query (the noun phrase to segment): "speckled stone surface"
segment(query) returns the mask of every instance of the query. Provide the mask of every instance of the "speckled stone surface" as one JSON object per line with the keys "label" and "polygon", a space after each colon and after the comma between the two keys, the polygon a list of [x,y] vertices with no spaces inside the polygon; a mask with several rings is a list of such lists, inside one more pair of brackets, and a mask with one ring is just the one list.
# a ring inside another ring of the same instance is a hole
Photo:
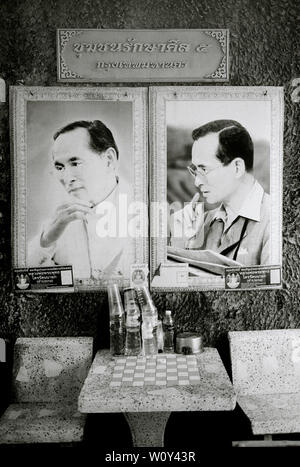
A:
{"label": "speckled stone surface", "polygon": [[163,447],[164,443],[164,435],[166,424],[168,420],[170,412],[136,413],[130,412],[132,413],[125,413],[125,417],[127,421],[131,431],[133,442],[133,447]]}
{"label": "speckled stone surface", "polygon": [[17,339],[14,349],[13,384],[13,397],[15,402],[36,402],[75,401],[86,377],[92,361],[92,353],[93,339],[90,337],[70,338],[60,337],[52,337],[48,338],[21,338]]}
{"label": "speckled stone surface", "polygon": [[265,434],[292,433],[300,433],[300,393],[286,393],[284,394],[262,394],[242,396],[237,396],[238,403],[250,420],[252,430],[254,435]]}
{"label": "speckled stone surface", "polygon": [[16,342],[14,349],[13,374],[13,390],[15,403],[11,404],[0,419],[0,444],[75,442],[82,440],[85,420],[85,415],[78,412],[77,403],[78,395],[90,367],[92,359],[93,339],[89,337],[71,338],[19,338]]}
{"label": "speckled stone surface", "polygon": [[300,393],[300,329],[290,330],[270,330],[262,331],[230,332],[229,336],[231,353],[233,381],[237,394],[241,395],[252,394]]}
{"label": "speckled stone surface", "polygon": [[11,404],[0,419],[0,444],[39,443],[78,442],[82,440],[85,421],[86,417],[77,411],[77,404],[73,402],[72,404],[68,403],[63,404],[51,403],[27,403]]}
{"label": "speckled stone surface", "polygon": [[150,386],[113,388],[109,386],[111,380],[114,364],[114,359],[108,351],[99,351],[96,355],[86,380],[81,390],[78,402],[79,411],[86,413],[115,412],[155,412],[178,411],[204,411],[233,410],[236,402],[235,394],[231,383],[216,349],[212,348],[205,348],[204,352],[197,355],[198,366],[201,379],[199,385],[164,387]]}
{"label": "speckled stone surface", "polygon": [[295,433],[300,432],[300,329],[278,330],[235,332],[229,333],[232,364],[233,383],[237,394],[237,402],[250,420],[253,434]]}

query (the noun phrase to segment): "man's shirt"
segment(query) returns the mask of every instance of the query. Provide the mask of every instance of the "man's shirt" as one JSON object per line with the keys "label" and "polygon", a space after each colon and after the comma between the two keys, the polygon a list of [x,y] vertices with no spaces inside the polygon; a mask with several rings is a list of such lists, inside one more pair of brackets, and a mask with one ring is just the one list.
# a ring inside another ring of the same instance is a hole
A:
{"label": "man's shirt", "polygon": [[191,206],[190,204],[182,210],[175,213],[171,221],[171,245],[176,247],[188,249],[211,249],[212,242],[210,237],[212,236],[213,226],[217,219],[222,219],[224,223],[223,231],[220,234],[218,245],[213,250],[233,259],[236,251],[237,253],[235,260],[246,266],[262,264],[270,264],[270,247],[269,243],[270,233],[270,196],[266,194],[259,183],[256,180],[253,186],[245,198],[239,210],[236,212],[226,209],[222,204],[216,209],[206,212],[203,216],[203,222],[198,223],[197,230],[194,235],[187,238],[172,237],[172,229],[180,230],[178,224],[188,221],[196,222],[191,211]]}
{"label": "man's shirt", "polygon": [[[28,252],[28,262],[30,267],[57,265],[72,265],[75,279],[104,279],[112,275],[117,275],[129,277],[130,271],[130,264],[134,262],[134,244],[126,235],[119,237],[120,231],[126,233],[124,226],[120,226],[119,218],[124,223],[124,217],[120,217],[119,202],[122,196],[128,193],[117,185],[110,196],[93,208],[92,213],[86,215],[86,221],[76,220],[69,223],[60,237],[54,244],[47,248],[41,247],[40,241],[43,231],[30,242]],[[128,205],[131,200],[127,199]]]}

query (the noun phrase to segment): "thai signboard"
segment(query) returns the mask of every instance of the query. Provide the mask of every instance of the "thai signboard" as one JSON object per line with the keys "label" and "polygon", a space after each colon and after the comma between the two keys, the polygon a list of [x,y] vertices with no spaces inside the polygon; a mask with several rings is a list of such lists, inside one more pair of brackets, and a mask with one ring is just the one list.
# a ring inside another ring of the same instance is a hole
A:
{"label": "thai signboard", "polygon": [[162,82],[215,81],[220,82],[229,80],[228,50],[229,46],[229,31],[225,29],[207,29],[147,30],[109,29],[105,30],[93,29],[57,29],[58,82]]}

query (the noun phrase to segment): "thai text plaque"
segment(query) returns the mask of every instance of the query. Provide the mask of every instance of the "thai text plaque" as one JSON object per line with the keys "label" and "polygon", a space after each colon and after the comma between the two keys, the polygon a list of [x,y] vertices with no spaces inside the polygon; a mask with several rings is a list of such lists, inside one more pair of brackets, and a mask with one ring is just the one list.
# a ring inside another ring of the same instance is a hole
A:
{"label": "thai text plaque", "polygon": [[217,82],[228,81],[229,77],[228,51],[229,47],[229,31],[225,29],[167,29],[163,30],[93,29],[57,29],[58,82],[147,82],[196,81],[213,81]]}

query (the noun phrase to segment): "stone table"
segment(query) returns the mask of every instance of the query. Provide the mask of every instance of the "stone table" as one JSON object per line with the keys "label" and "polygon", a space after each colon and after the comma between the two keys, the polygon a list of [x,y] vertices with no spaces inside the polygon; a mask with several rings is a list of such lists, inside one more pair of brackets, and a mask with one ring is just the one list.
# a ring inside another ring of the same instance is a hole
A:
{"label": "stone table", "polygon": [[[165,386],[159,387],[155,385],[111,387],[111,381],[115,363],[115,358],[106,350],[98,351],[80,393],[78,401],[78,410],[83,413],[106,413],[123,412],[130,427],[134,446],[139,447],[162,447],[163,443],[165,427],[171,411],[230,411],[234,409],[236,403],[236,399],[233,387],[223,365],[217,350],[213,348],[205,348],[203,352],[196,356],[200,379],[199,383],[191,385]],[[159,354],[161,358],[165,354]]]}

